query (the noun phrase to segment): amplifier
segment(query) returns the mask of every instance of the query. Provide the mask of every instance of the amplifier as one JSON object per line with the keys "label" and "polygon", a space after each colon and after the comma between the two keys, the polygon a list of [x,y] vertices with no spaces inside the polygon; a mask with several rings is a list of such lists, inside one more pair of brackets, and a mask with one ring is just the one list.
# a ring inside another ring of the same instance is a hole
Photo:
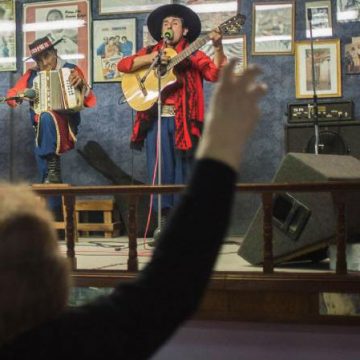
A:
{"label": "amplifier", "polygon": [[[354,120],[353,115],[353,108],[354,106],[352,101],[331,101],[327,102],[318,102],[318,121],[329,121],[350,120]],[[304,123],[313,121],[313,103],[296,103],[292,104],[288,104],[288,109],[287,113],[288,123]]]}

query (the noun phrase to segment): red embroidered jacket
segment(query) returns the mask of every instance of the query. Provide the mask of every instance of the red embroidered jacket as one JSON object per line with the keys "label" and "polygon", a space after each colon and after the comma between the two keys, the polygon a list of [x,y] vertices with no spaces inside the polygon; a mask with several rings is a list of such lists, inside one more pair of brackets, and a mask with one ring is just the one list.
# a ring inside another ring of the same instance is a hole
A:
{"label": "red embroidered jacket", "polygon": [[[168,103],[166,99],[171,99],[171,103],[174,103],[176,112],[175,119],[176,130],[175,143],[177,149],[185,151],[189,150],[193,147],[194,137],[199,138],[201,134],[204,117],[203,79],[214,82],[218,79],[219,70],[211,59],[202,51],[195,51],[190,57],[179,64],[175,68],[178,80],[175,86],[170,86],[163,91],[162,96],[162,103]],[[144,112],[137,112],[131,140],[131,146],[138,149],[142,148],[146,133],[151,123],[156,117],[157,109],[155,105],[153,108]],[[130,72],[135,58],[160,49],[164,45],[161,41],[153,47],[143,48],[134,55],[121,59],[117,66],[119,71],[126,73]],[[184,39],[179,42],[175,49],[178,53],[190,44]]]}

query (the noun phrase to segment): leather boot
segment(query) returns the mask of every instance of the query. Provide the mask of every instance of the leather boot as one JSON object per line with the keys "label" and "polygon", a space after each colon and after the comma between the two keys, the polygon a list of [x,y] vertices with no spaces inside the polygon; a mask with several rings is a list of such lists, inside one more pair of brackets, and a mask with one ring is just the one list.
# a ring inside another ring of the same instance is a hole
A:
{"label": "leather boot", "polygon": [[54,154],[49,154],[46,159],[47,161],[47,165],[48,171],[47,169],[47,174],[44,180],[44,183],[62,183],[61,174],[61,169],[60,158],[58,155]]}

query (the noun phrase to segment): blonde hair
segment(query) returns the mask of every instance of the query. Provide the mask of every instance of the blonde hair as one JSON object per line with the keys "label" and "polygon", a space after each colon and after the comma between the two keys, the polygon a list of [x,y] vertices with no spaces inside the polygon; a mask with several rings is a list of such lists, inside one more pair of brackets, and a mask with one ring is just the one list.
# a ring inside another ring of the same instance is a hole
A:
{"label": "blonde hair", "polygon": [[64,309],[67,303],[70,280],[68,262],[59,252],[57,235],[52,225],[52,218],[43,201],[30,190],[29,186],[21,185],[0,184],[0,289],[1,293],[0,300],[0,345],[10,340],[17,335],[59,315]]}

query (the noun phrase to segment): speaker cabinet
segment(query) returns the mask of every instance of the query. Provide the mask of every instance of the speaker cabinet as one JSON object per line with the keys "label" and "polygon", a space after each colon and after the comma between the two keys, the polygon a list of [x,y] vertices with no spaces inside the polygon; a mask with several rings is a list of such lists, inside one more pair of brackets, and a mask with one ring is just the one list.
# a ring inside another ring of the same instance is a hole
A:
{"label": "speaker cabinet", "polygon": [[[319,133],[320,141],[319,154],[327,154],[350,155],[360,159],[360,122],[350,121],[341,121],[337,122],[319,122]],[[315,135],[314,126],[311,124],[287,124],[285,128],[285,152],[308,153],[314,153]]]}
{"label": "speaker cabinet", "polygon": [[[273,252],[275,264],[309,255],[326,248],[335,237],[336,216],[331,193],[311,193],[283,193],[274,195],[273,204]],[[323,182],[330,181],[360,181],[360,161],[351,156],[331,155],[321,155],[297,153],[289,153],[284,158],[274,178],[273,183]],[[246,233],[238,252],[239,255],[252,264],[256,265],[263,263],[263,211],[261,206],[257,212]],[[347,229],[348,241],[359,241],[360,227],[359,215],[360,211],[360,193],[351,193],[346,197],[347,217]]]}

